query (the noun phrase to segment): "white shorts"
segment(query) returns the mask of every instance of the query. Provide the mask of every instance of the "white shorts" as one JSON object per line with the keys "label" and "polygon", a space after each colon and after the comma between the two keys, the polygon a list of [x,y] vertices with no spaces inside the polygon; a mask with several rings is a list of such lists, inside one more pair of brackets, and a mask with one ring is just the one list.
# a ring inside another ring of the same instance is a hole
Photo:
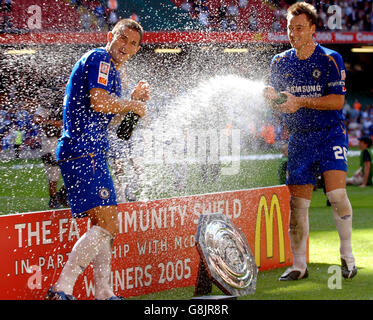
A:
{"label": "white shorts", "polygon": [[42,146],[41,150],[43,155],[44,154],[51,153],[54,160],[56,160],[56,153],[57,143],[58,137],[47,137],[44,133],[41,138]]}

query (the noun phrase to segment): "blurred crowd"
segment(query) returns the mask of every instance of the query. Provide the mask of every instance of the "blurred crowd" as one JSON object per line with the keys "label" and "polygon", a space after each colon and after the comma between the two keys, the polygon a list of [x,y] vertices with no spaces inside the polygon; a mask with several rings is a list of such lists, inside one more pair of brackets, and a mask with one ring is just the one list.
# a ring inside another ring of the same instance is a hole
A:
{"label": "blurred crowd", "polygon": [[75,8],[80,13],[81,17],[81,25],[83,31],[106,31],[112,29],[112,28],[120,18],[118,14],[118,0],[70,0],[72,4]]}
{"label": "blurred crowd", "polygon": [[[107,31],[111,29],[120,18],[118,11],[118,0],[69,0],[71,7],[75,9],[80,14],[80,31]],[[12,19],[12,11],[16,3],[12,0],[0,0],[0,32],[10,33],[20,31],[15,25]],[[69,30],[72,28],[69,25]]]}
{"label": "blurred crowd", "polygon": [[0,0],[0,17],[2,17],[2,19],[0,22],[0,31],[12,29],[13,25],[10,18],[9,19],[9,15],[12,10],[12,0]]}
{"label": "blurred crowd", "polygon": [[46,58],[44,61],[38,60],[37,64],[40,68],[40,70],[31,66],[35,63],[36,56],[32,55],[25,57],[21,56],[10,59],[5,55],[0,54],[0,68],[1,72],[0,83],[0,152],[7,152],[10,154],[17,149],[21,153],[25,151],[41,149],[41,130],[40,126],[36,125],[33,120],[34,114],[40,103],[40,90],[47,87],[55,90],[61,78],[66,79],[69,69],[65,66],[60,67],[56,60],[48,69],[44,65],[49,62]]}
{"label": "blurred crowd", "polygon": [[346,125],[349,132],[350,144],[354,145],[358,145],[358,139],[365,136],[373,137],[373,104],[363,104],[356,98],[352,105],[346,103],[343,110],[346,118]]}
{"label": "blurred crowd", "polygon": [[[286,31],[286,12],[288,7],[296,1],[294,0],[275,0],[267,1],[245,0],[185,0],[181,5],[182,9],[190,13],[192,17],[198,19],[206,29],[216,31],[243,31],[282,32]],[[314,5],[318,11],[319,19],[317,29],[320,31],[330,30],[328,23],[329,18],[336,13],[332,6],[336,5],[340,8],[341,16],[340,31],[373,31],[373,22],[372,1],[352,0],[323,0],[319,1],[313,0],[308,0],[308,2]]]}
{"label": "blurred crowd", "polygon": [[[41,147],[40,140],[40,129],[33,121],[33,114],[37,107],[37,101],[36,96],[31,94],[28,96],[20,94],[21,90],[14,82],[5,90],[5,88],[0,85],[0,152],[8,151],[10,152],[14,149],[16,157],[18,158],[21,151],[38,149]],[[30,80],[28,77],[24,77],[20,83],[26,84]]]}
{"label": "blurred crowd", "polygon": [[[286,32],[286,10],[296,0],[270,0],[266,1],[256,0],[172,0],[183,10],[189,13],[192,19],[198,20],[201,27],[206,31],[275,32]],[[373,31],[373,20],[372,1],[352,0],[323,0],[319,1],[313,0],[306,0],[317,8],[319,17],[317,29],[320,31]],[[121,18],[117,0],[69,0],[72,6],[80,15],[80,30],[85,31],[108,31]],[[0,32],[12,32],[14,28],[10,15],[15,4],[10,0],[0,0]],[[337,16],[340,12],[341,16],[340,22],[336,24],[338,30],[331,30],[329,21]],[[137,21],[140,17],[134,12],[131,17]],[[335,4],[339,11],[335,11]]]}
{"label": "blurred crowd", "polygon": [[[322,31],[366,31],[368,32],[373,31],[373,21],[372,0],[365,1],[359,0],[323,0],[319,1],[313,0],[305,1],[310,3],[317,9],[318,15],[318,21],[317,30]],[[276,7],[274,14],[273,31],[286,31],[286,11],[289,5],[297,1],[277,0],[276,1],[272,1]],[[329,20],[333,16],[338,17],[339,11],[340,10],[341,18],[340,23],[333,18],[330,20],[331,24],[335,24],[337,30],[331,30]]]}
{"label": "blurred crowd", "polygon": [[18,158],[21,151],[29,149],[30,150],[38,149],[41,147],[40,140],[40,129],[33,121],[33,111],[35,107],[35,104],[33,100],[12,102],[11,98],[0,104],[0,151],[2,152],[7,150],[11,152],[14,148],[16,158]]}

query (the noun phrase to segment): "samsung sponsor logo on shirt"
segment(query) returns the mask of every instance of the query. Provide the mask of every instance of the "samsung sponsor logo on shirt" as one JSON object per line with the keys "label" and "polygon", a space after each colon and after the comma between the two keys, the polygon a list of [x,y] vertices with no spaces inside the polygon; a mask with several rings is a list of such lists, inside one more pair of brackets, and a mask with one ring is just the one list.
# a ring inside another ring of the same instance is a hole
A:
{"label": "samsung sponsor logo on shirt", "polygon": [[298,93],[309,93],[320,92],[322,91],[322,87],[319,85],[306,85],[304,86],[295,86],[287,87],[286,90],[288,92],[293,93],[291,94]]}

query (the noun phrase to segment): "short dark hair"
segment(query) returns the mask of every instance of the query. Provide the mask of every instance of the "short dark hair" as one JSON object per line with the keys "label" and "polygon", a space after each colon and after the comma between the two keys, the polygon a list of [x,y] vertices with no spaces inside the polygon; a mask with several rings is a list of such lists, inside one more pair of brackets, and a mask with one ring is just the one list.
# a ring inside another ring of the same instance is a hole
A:
{"label": "short dark hair", "polygon": [[134,20],[130,19],[120,19],[122,20],[118,21],[112,30],[112,33],[114,33],[118,31],[119,29],[123,27],[131,29],[136,31],[140,34],[140,38],[139,45],[142,41],[144,32],[142,27],[139,23]]}
{"label": "short dark hair", "polygon": [[359,141],[361,141],[365,143],[365,145],[366,143],[369,149],[372,145],[372,141],[370,137],[366,136],[359,138]]}
{"label": "short dark hair", "polygon": [[287,17],[288,19],[289,15],[297,16],[303,14],[305,14],[312,25],[316,25],[317,21],[317,11],[315,7],[310,4],[306,2],[297,2],[290,6],[287,11]]}

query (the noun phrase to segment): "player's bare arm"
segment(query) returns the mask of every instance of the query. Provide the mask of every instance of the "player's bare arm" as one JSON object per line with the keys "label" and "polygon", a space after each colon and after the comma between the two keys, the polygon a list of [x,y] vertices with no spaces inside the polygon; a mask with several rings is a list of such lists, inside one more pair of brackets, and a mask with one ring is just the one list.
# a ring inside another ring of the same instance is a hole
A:
{"label": "player's bare arm", "polygon": [[319,97],[296,97],[287,92],[286,93],[288,97],[288,101],[295,99],[294,103],[302,107],[318,110],[340,110],[344,107],[345,96],[337,94],[330,94],[325,96]]}
{"label": "player's bare arm", "polygon": [[109,94],[106,90],[98,88],[94,88],[90,90],[90,95],[91,107],[97,112],[109,113],[120,114],[125,114],[132,111],[142,117],[146,114],[146,105],[144,102],[136,100],[122,100]]}
{"label": "player's bare arm", "polygon": [[[131,100],[135,100],[144,102],[149,100],[150,98],[149,84],[145,81],[140,81],[137,85],[133,91],[131,95]],[[112,119],[111,124],[114,125],[119,125],[123,118],[123,114],[118,114]]]}
{"label": "player's bare arm", "polygon": [[278,105],[273,104],[272,101],[278,98],[278,94],[273,87],[266,87],[264,94],[265,97],[272,107],[277,109],[285,113],[293,113],[302,107],[311,109],[328,111],[326,110],[340,110],[344,107],[345,95],[331,94],[320,97],[297,97],[290,93],[285,91],[281,93],[286,94],[287,98],[286,102]]}

